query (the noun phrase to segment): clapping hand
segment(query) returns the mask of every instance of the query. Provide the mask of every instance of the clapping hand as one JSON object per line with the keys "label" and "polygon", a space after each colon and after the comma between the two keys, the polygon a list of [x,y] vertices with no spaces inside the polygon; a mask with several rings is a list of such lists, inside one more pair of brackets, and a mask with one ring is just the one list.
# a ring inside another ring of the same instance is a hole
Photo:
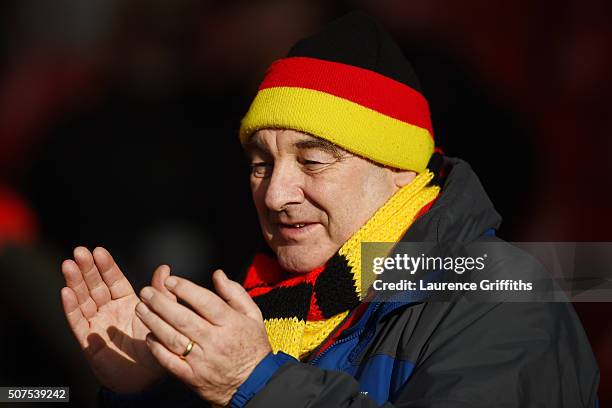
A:
{"label": "clapping hand", "polygon": [[146,343],[159,364],[189,386],[203,398],[217,405],[224,406],[228,404],[238,387],[245,381],[256,366],[271,350],[260,310],[242,286],[226,277],[223,271],[217,270],[213,275],[213,281],[218,295],[185,279],[174,276],[165,279],[165,287],[178,298],[190,305],[192,309],[172,300],[157,287],[145,287],[140,293],[142,302],[135,307],[137,315],[151,332],[146,338]]}
{"label": "clapping hand", "polygon": [[[74,250],[74,260],[70,259],[63,262],[61,268],[67,285],[61,291],[61,298],[64,311],[70,327],[96,376],[103,385],[116,392],[123,393],[136,393],[144,390],[162,379],[167,373],[150,351],[145,342],[145,338],[149,330],[135,314],[135,307],[139,303],[139,299],[131,285],[106,249],[98,247],[92,252],[81,246]],[[153,274],[152,285],[167,302],[176,303],[176,298],[161,284],[170,274],[169,266],[160,266]]]}

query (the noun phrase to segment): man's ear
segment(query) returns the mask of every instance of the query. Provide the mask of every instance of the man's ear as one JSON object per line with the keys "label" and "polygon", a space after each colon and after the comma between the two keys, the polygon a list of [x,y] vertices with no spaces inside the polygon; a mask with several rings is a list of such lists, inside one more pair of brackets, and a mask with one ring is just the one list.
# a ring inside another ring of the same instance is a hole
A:
{"label": "man's ear", "polygon": [[401,188],[407,185],[415,179],[418,174],[414,171],[409,170],[393,169],[392,172],[392,177],[395,184],[397,188]]}

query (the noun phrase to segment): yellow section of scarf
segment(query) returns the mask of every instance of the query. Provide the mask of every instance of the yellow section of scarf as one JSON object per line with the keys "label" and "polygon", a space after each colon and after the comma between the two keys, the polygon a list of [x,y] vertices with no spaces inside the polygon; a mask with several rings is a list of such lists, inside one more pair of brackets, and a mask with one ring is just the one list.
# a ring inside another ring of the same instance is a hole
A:
{"label": "yellow section of scarf", "polygon": [[[437,197],[440,191],[440,186],[426,186],[434,176],[428,169],[421,173],[410,183],[399,190],[380,208],[373,215],[355,234],[345,242],[339,250],[339,254],[344,256],[347,260],[354,277],[355,289],[363,301],[361,269],[361,242],[398,242],[413,222],[421,209]],[[305,358],[328,337],[331,333],[345,318],[351,310],[347,310],[327,319],[315,321],[306,321],[295,318],[277,318],[265,320],[265,327],[274,353],[281,351],[301,360]]]}

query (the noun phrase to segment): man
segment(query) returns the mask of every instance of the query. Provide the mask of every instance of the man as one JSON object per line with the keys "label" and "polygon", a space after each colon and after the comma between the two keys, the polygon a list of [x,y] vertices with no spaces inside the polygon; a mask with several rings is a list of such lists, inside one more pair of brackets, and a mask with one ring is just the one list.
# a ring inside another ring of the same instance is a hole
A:
{"label": "man", "polygon": [[272,64],[242,124],[239,136],[251,164],[250,186],[264,236],[272,252],[257,254],[242,284],[229,280],[221,270],[212,274],[216,294],[179,277],[169,276],[169,267],[161,266],[153,275],[152,284],[137,295],[106,249],[79,249],[61,266],[68,286],[61,291],[66,317],[103,387],[99,401],[109,406],[198,406],[207,401],[216,406],[249,407],[465,407],[498,406],[595,407],[598,371],[585,335],[569,303],[553,303],[385,301],[362,293],[361,242],[450,242],[462,244],[490,240],[502,221],[467,163],[435,154],[427,101],[409,64],[384,30],[361,14],[352,14],[330,24],[323,31],[296,44],[287,57]]}

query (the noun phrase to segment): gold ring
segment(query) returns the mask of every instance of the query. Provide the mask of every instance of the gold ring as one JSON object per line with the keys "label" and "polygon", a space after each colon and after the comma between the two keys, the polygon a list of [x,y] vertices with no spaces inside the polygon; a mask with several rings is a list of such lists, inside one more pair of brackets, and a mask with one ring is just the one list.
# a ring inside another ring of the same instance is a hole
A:
{"label": "gold ring", "polygon": [[195,343],[191,340],[190,340],[185,349],[185,350],[180,357],[183,359],[192,351],[194,344]]}

